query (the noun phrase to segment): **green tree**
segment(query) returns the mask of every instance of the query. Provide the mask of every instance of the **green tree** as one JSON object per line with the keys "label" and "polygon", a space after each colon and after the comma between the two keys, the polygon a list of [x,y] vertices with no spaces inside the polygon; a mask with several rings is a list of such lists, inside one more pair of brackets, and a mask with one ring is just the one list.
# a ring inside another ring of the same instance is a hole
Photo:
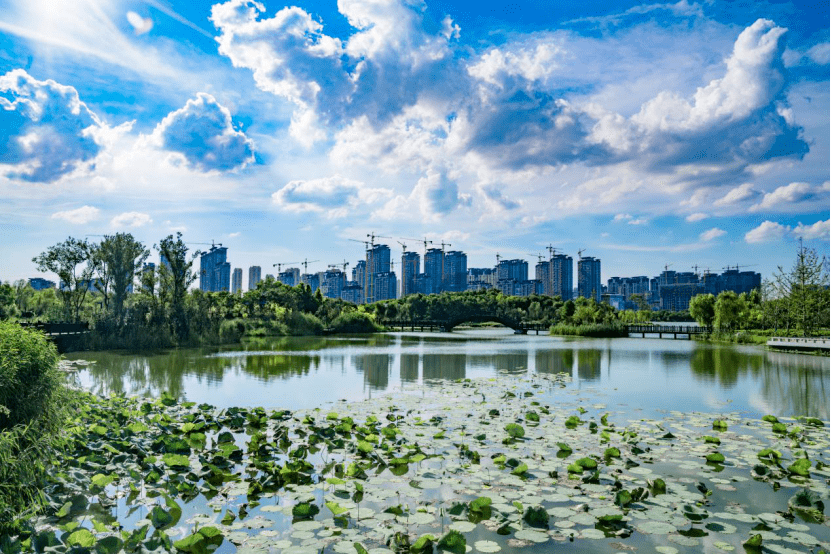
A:
{"label": "green tree", "polygon": [[818,328],[828,326],[829,306],[829,284],[828,263],[825,257],[820,258],[815,250],[807,248],[801,244],[797,252],[797,257],[791,270],[786,273],[780,265],[774,277],[774,288],[778,297],[785,300],[785,308],[787,312],[788,322],[802,331],[803,336],[811,334]]}
{"label": "green tree", "polygon": [[103,241],[94,248],[92,258],[98,277],[97,287],[103,295],[105,308],[114,316],[117,325],[123,325],[125,302],[136,275],[149,255],[149,251],[129,233],[118,233],[113,236],[105,236]]}
{"label": "green tree", "polygon": [[711,294],[700,294],[693,297],[690,302],[689,311],[691,316],[701,325],[707,327],[712,326],[715,318],[715,310],[716,298]]}
{"label": "green tree", "polygon": [[79,313],[88,292],[95,267],[90,262],[93,247],[85,240],[80,240],[70,237],[66,241],[52,246],[32,260],[41,272],[50,271],[58,275],[61,282],[59,286],[58,293],[64,305],[64,318],[79,321]]}
{"label": "green tree", "polygon": [[9,283],[0,284],[0,320],[5,320],[17,315],[18,311],[15,301],[15,289]]}
{"label": "green tree", "polygon": [[188,256],[188,248],[182,240],[180,231],[175,238],[170,234],[155,248],[159,251],[162,262],[159,268],[159,296],[168,313],[172,332],[180,340],[185,339],[188,335],[189,330],[185,304],[188,288],[197,277],[192,270],[193,261],[198,253]]}
{"label": "green tree", "polygon": [[732,291],[723,291],[718,296],[715,302],[714,311],[714,319],[715,327],[723,331],[728,331],[737,328],[741,325],[741,315],[745,309],[745,304],[744,299]]}

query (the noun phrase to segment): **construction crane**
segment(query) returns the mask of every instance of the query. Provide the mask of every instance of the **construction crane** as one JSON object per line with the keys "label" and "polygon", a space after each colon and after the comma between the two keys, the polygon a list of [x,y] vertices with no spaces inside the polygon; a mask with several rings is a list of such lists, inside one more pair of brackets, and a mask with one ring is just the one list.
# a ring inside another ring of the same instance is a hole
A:
{"label": "construction crane", "polygon": [[579,249],[578,252],[578,258],[581,259],[582,259],[582,253],[587,250],[585,249]]}
{"label": "construction crane", "polygon": [[310,261],[307,259],[300,263],[304,266],[304,274],[308,274],[308,264],[320,261],[321,260],[312,260]]}
{"label": "construction crane", "polygon": [[278,271],[278,275],[281,271],[282,266],[286,265],[302,263],[300,262],[279,262],[281,263],[277,263],[273,264],[273,267],[277,267]]}
{"label": "construction crane", "polygon": [[550,243],[548,247],[546,247],[549,252],[549,256],[552,257],[559,251],[560,251],[560,249],[553,247]]}
{"label": "construction crane", "polygon": [[374,246],[374,242],[375,238],[387,238],[391,239],[392,237],[377,235],[373,232],[366,235],[368,237],[370,237],[370,244]]}
{"label": "construction crane", "polygon": [[407,247],[407,245],[403,242],[397,240],[396,242],[398,242],[401,246],[404,253],[406,253]]}
{"label": "construction crane", "polygon": [[538,259],[538,263],[542,263],[543,262],[545,258],[544,255],[538,253],[536,254],[529,253],[528,255],[531,256],[536,256]]}
{"label": "construction crane", "polygon": [[754,267],[758,264],[735,264],[737,265],[724,267],[721,269],[728,271],[732,269],[733,267],[738,272],[740,267],[745,267],[743,268],[750,267]]}

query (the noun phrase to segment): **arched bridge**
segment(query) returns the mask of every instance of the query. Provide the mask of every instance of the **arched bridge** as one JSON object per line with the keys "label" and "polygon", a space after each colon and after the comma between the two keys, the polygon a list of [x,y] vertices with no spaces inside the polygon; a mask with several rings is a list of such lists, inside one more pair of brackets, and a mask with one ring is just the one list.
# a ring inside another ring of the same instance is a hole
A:
{"label": "arched bridge", "polygon": [[529,331],[535,331],[538,335],[540,330],[547,331],[548,325],[537,323],[529,323],[505,317],[498,314],[476,313],[441,319],[421,320],[382,320],[378,322],[388,328],[414,331],[437,330],[449,332],[454,328],[464,323],[476,323],[495,322],[512,329],[518,334],[525,334]]}

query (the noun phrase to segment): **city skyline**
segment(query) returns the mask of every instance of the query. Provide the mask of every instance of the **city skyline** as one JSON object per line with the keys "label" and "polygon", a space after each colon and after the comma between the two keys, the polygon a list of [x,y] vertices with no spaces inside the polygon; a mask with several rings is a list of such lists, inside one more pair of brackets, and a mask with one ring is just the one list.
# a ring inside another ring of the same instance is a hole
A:
{"label": "city skyline", "polygon": [[[362,258],[366,235],[423,238],[467,254],[467,267],[494,267],[496,259],[525,259],[531,269],[549,245],[577,260],[579,251],[602,260],[601,283],[614,276],[658,275],[666,265],[679,272],[741,265],[770,278],[779,266],[790,269],[800,240],[825,255],[829,244],[829,151],[828,6],[809,2],[707,3],[656,3],[602,2],[567,5],[448,2],[193,2],[175,6],[166,0],[79,0],[56,10],[49,1],[0,2],[0,107],[0,189],[1,281],[55,276],[39,273],[31,259],[62,240],[128,232],[149,247],[179,230],[193,252],[214,241],[227,247],[232,268],[258,266],[268,275],[274,262],[320,259],[317,269]],[[397,239],[384,239],[393,250],[396,274],[402,275]],[[418,241],[407,244],[427,263]]]}

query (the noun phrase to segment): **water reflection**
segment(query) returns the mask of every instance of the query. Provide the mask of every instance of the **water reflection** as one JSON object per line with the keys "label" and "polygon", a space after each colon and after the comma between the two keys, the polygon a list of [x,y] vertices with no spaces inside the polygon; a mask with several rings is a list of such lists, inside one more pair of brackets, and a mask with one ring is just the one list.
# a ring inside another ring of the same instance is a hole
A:
{"label": "water reflection", "polygon": [[574,350],[569,349],[567,350],[561,350],[539,351],[535,353],[535,368],[538,373],[550,374],[563,373],[571,374],[574,363]]}
{"label": "water reflection", "polygon": [[538,374],[568,373],[574,377],[574,388],[585,382],[609,397],[608,402],[637,402],[640,408],[706,410],[731,404],[731,408],[756,413],[771,413],[778,416],[805,415],[829,419],[829,358],[771,352],[756,347],[739,347],[659,339],[581,340],[566,341],[544,336],[441,334],[401,334],[354,337],[289,337],[254,339],[236,347],[175,350],[142,354],[119,352],[77,353],[69,356],[98,362],[78,374],[82,384],[99,393],[122,392],[158,396],[163,390],[198,402],[210,395],[213,404],[248,398],[252,386],[266,402],[272,395],[305,408],[306,397],[319,403],[329,400],[363,398],[371,391],[384,391],[426,380],[495,376],[500,374],[525,375],[531,369]]}
{"label": "water reflection", "polygon": [[413,383],[418,381],[419,377],[419,356],[416,354],[402,354],[400,356],[400,378],[403,383]]}
{"label": "water reflection", "polygon": [[354,356],[352,362],[357,372],[363,374],[364,383],[368,385],[373,390],[386,390],[389,384],[389,378],[392,361],[392,356],[388,354],[364,354]]}
{"label": "water reflection", "polygon": [[462,379],[466,377],[467,357],[465,354],[423,354],[423,379],[442,379],[451,380]]}

